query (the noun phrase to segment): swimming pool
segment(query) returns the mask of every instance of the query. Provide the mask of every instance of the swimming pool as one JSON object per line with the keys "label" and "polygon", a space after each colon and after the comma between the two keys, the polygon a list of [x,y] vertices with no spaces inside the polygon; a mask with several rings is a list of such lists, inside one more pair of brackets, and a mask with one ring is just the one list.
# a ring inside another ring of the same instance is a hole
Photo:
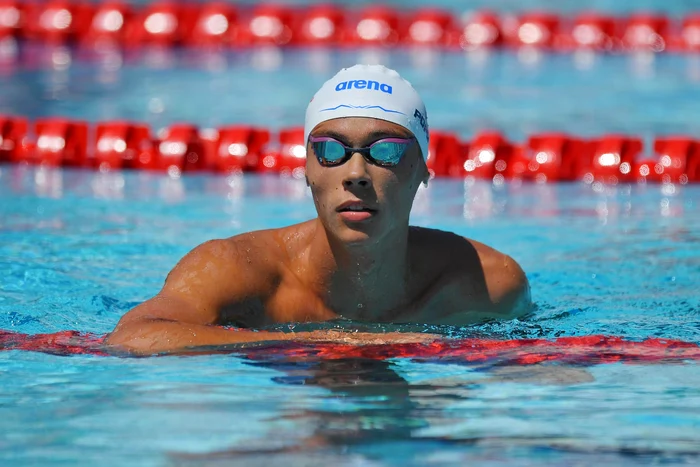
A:
{"label": "swimming pool", "polygon": [[[573,369],[552,366],[568,384],[540,383],[529,366],[507,374],[476,364],[419,363],[407,359],[318,361],[271,358],[249,359],[234,355],[132,359],[78,355],[70,358],[30,352],[0,352],[0,459],[7,465],[125,465],[270,465],[451,465],[472,462],[489,465],[696,463],[700,454],[700,375],[697,363],[652,365],[605,364]],[[184,120],[211,127],[224,122],[244,122],[276,128],[300,123],[308,97],[335,68],[359,61],[381,60],[405,73],[427,100],[432,127],[454,130],[467,137],[484,127],[497,127],[517,141],[534,131],[557,129],[584,136],[619,131],[642,135],[647,142],[657,133],[699,134],[697,101],[700,64],[695,56],[601,56],[582,64],[570,55],[540,55],[533,62],[508,52],[483,55],[305,51],[254,51],[210,55],[176,52],[124,61],[88,61],[74,55],[68,68],[17,66],[0,78],[0,112],[31,116],[60,115],[90,119],[133,118],[157,127]],[[192,247],[208,239],[302,221],[315,215],[306,185],[297,179],[268,176],[189,175],[177,178],[142,172],[108,173],[3,165],[0,176],[0,329],[32,334],[74,329],[100,334],[110,331],[123,313],[158,290],[168,270]],[[605,334],[637,339],[661,337],[700,343],[698,280],[700,276],[700,187],[688,185],[494,184],[457,180],[435,180],[417,197],[412,222],[457,232],[487,243],[515,257],[528,273],[538,310],[527,319],[469,327],[436,329],[452,336],[511,338]],[[51,65],[56,49],[40,49],[35,56]]]}

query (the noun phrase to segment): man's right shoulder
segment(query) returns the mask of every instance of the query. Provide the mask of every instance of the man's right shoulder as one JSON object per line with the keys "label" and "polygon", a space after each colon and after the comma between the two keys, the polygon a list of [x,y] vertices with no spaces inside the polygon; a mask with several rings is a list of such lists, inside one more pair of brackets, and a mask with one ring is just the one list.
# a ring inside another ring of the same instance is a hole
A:
{"label": "man's right shoulder", "polygon": [[228,265],[236,267],[244,266],[254,268],[272,266],[282,259],[283,251],[277,239],[279,235],[276,229],[249,232],[226,238],[209,240],[201,244],[192,250],[187,256],[195,255],[212,264],[223,265]]}
{"label": "man's right shoulder", "polygon": [[188,294],[198,288],[207,288],[206,295],[218,295],[223,300],[236,296],[259,295],[263,296],[272,293],[280,281],[307,237],[308,223],[304,223],[279,229],[258,230],[222,239],[210,240],[199,245],[182,258],[168,276],[166,280],[165,288],[172,291],[177,290]]}
{"label": "man's right shoulder", "polygon": [[210,240],[200,244],[183,257],[171,271],[165,281],[164,292],[179,296],[193,298],[218,306],[225,303],[255,296],[264,296],[270,294],[279,282],[282,268],[283,253],[276,240],[275,231],[255,231],[227,238]]}
{"label": "man's right shoulder", "polygon": [[296,250],[303,249],[313,230],[313,221],[302,223],[279,228],[253,231],[236,235],[229,238],[210,240],[193,249],[188,256],[199,256],[205,262],[222,266],[227,265],[272,272],[289,262],[291,257],[295,256]]}

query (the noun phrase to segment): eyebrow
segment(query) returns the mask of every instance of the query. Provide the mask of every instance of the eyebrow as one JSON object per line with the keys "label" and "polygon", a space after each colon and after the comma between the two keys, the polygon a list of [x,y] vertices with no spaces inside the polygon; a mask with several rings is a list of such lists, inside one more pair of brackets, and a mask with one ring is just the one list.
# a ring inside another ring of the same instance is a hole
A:
{"label": "eyebrow", "polygon": [[[412,135],[401,134],[390,130],[375,130],[366,135],[365,141],[375,142],[381,139],[390,138],[413,139]],[[332,130],[320,130],[318,134],[312,135],[317,137],[322,136],[333,138],[348,146],[350,146],[347,139],[347,136]]]}

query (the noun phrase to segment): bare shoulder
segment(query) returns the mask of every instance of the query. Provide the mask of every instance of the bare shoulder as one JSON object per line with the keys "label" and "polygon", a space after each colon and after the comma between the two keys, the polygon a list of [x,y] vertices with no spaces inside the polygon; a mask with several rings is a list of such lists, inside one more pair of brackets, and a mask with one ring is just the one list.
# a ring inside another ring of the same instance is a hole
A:
{"label": "bare shoulder", "polygon": [[282,228],[265,231],[275,243],[281,254],[288,260],[296,257],[306,250],[311,242],[313,236],[317,233],[318,225],[317,219],[312,220],[288,226]]}
{"label": "bare shoulder", "polygon": [[223,239],[210,240],[196,247],[183,257],[168,275],[162,293],[206,301],[211,307],[217,307],[224,303],[244,296],[265,295],[274,284],[279,268],[279,262],[283,255],[277,240],[277,234],[273,229],[246,233]]}
{"label": "bare shoulder", "polygon": [[280,252],[276,241],[275,232],[271,231],[258,231],[242,234],[227,238],[210,240],[197,246],[191,251],[179,262],[178,266],[200,269],[235,268],[248,264],[255,268],[273,264]]}
{"label": "bare shoulder", "polygon": [[511,257],[497,250],[477,241],[465,238],[466,241],[472,244],[477,252],[483,270],[490,299],[499,312],[515,317],[522,315],[530,311],[532,306],[530,292],[530,287],[525,273],[519,264]]}
{"label": "bare shoulder", "polygon": [[524,271],[513,258],[480,242],[450,232],[426,228],[412,228],[412,232],[422,250],[425,262],[431,262],[437,267],[444,282],[464,292],[485,317],[516,317],[525,314],[531,310],[530,287]]}

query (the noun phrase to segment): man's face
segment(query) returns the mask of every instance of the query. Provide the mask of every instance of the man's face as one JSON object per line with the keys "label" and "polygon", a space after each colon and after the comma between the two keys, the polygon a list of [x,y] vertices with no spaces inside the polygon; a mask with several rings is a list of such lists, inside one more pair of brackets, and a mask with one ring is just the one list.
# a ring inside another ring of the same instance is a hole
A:
{"label": "man's face", "polygon": [[[414,141],[396,167],[383,167],[369,163],[360,153],[354,153],[350,159],[338,166],[324,167],[318,161],[311,145],[307,146],[306,173],[320,221],[331,235],[348,244],[377,241],[388,235],[397,228],[406,227],[414,198],[420,183],[427,180],[429,175],[421,154],[419,145]],[[378,140],[388,138],[413,138],[411,132],[397,124],[373,118],[347,117],[327,121],[316,126],[310,134],[315,137],[331,137],[350,147],[360,148],[367,147]]]}

